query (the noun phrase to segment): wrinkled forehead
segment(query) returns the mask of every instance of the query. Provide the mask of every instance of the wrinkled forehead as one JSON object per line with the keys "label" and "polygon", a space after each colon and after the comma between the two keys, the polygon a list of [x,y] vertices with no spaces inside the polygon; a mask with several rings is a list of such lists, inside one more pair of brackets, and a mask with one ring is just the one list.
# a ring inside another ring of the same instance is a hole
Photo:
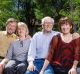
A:
{"label": "wrinkled forehead", "polygon": [[48,23],[49,24],[54,24],[54,20],[51,18],[47,18],[42,20],[42,24]]}
{"label": "wrinkled forehead", "polygon": [[16,27],[17,25],[17,23],[15,22],[10,22],[6,25],[8,26],[12,26]]}
{"label": "wrinkled forehead", "polygon": [[52,19],[48,18],[49,19],[45,19],[44,22],[51,22],[52,24]]}

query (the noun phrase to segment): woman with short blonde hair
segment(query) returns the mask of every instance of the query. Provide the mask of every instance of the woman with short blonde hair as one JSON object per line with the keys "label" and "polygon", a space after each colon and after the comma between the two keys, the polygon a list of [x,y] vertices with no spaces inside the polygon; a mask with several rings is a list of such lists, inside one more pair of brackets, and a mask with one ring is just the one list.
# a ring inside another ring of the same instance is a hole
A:
{"label": "woman with short blonde hair", "polygon": [[30,38],[27,38],[29,32],[28,29],[27,25],[23,22],[19,22],[17,27],[17,31],[18,39],[16,41],[12,42],[8,50],[8,52],[5,58],[6,59],[3,59],[1,63],[4,67],[4,74],[24,74],[27,68],[28,64],[27,59],[28,51],[30,43]]}

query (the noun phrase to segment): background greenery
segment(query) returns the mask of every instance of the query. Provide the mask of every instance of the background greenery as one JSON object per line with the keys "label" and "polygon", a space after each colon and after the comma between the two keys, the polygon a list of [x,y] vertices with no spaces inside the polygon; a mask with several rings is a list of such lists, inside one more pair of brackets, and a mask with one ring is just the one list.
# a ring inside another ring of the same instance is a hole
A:
{"label": "background greenery", "polygon": [[8,18],[12,17],[17,19],[18,21],[22,21],[27,23],[30,31],[31,36],[32,35],[37,31],[41,29],[41,27],[40,22],[42,18],[46,16],[50,16],[54,18],[55,20],[55,24],[56,24],[54,28],[56,30],[58,30],[57,25],[58,21],[61,16],[67,16],[71,18],[73,22],[74,26],[74,30],[79,32],[80,34],[80,0],[0,0],[0,30],[5,30],[5,23]]}

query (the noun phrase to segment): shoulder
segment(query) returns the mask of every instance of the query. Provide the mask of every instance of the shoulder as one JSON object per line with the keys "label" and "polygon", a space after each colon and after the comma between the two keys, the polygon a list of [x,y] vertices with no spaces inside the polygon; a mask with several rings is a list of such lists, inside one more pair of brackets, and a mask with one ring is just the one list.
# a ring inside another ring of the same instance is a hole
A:
{"label": "shoulder", "polygon": [[40,32],[37,32],[33,35],[39,35],[43,33],[39,31]]}
{"label": "shoulder", "polygon": [[6,35],[8,33],[5,31],[0,31],[0,35]]}
{"label": "shoulder", "polygon": [[26,39],[30,40],[32,38],[30,37],[32,36],[28,35],[27,34]]}
{"label": "shoulder", "polygon": [[35,37],[42,35],[42,32],[37,32],[32,36]]}
{"label": "shoulder", "polygon": [[30,43],[31,42],[31,38],[24,40],[27,42],[25,43]]}
{"label": "shoulder", "polygon": [[19,39],[15,39],[17,40],[11,42],[11,45],[17,45],[17,44],[19,41]]}
{"label": "shoulder", "polygon": [[80,37],[79,33],[76,32],[72,34],[74,40],[75,39],[76,39]]}
{"label": "shoulder", "polygon": [[60,34],[56,34],[58,35],[53,36],[52,40],[55,42],[57,42],[60,36]]}
{"label": "shoulder", "polygon": [[57,31],[52,31],[53,35],[57,35],[61,33]]}
{"label": "shoulder", "polygon": [[59,41],[59,37],[58,39],[59,35],[56,35],[54,36],[53,37],[50,44],[51,44],[51,46],[55,49],[56,48]]}

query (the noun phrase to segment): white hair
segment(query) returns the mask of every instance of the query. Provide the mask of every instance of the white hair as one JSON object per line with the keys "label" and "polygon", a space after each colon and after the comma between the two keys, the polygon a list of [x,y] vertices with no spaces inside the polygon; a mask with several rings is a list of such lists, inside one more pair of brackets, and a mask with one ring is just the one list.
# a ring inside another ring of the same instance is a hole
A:
{"label": "white hair", "polygon": [[44,17],[41,22],[42,26],[45,22],[50,21],[53,25],[54,23],[54,19],[48,16],[46,17]]}

